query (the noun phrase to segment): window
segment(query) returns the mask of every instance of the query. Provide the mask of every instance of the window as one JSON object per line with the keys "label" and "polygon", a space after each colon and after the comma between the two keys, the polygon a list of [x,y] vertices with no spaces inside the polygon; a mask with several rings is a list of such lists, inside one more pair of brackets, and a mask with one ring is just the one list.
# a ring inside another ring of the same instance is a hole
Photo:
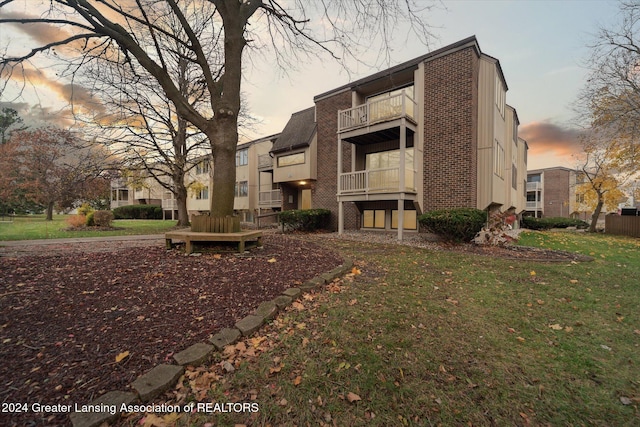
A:
{"label": "window", "polygon": [[248,165],[248,149],[244,149],[236,152],[236,167],[241,166]]}
{"label": "window", "polygon": [[289,166],[299,164],[305,164],[305,152],[300,152],[302,153],[297,153],[278,157],[278,167]]}
{"label": "window", "polygon": [[[413,230],[417,230],[417,214],[415,210],[404,210],[404,218],[403,229]],[[392,220],[391,229],[398,229],[398,210],[392,210],[392,217],[391,222]]]}
{"label": "window", "polygon": [[505,106],[505,92],[500,76],[496,74],[495,89],[495,103],[498,110],[502,117],[504,118]]}
{"label": "window", "polygon": [[240,182],[236,182],[235,187],[235,197],[247,197],[248,195],[248,181],[242,181]]}
{"label": "window", "polygon": [[203,187],[205,188],[200,189],[196,195],[196,199],[199,200],[205,200],[209,198],[208,190],[208,186]]}
{"label": "window", "polygon": [[541,175],[539,174],[535,174],[533,175],[528,175],[527,178],[527,182],[532,183],[537,183],[541,182]]}
{"label": "window", "polygon": [[208,173],[210,169],[209,161],[208,160],[204,160],[196,164],[196,174],[201,174]]}
{"label": "window", "polygon": [[516,165],[512,164],[512,172],[511,170],[512,176],[512,188],[515,190],[517,190],[517,169]]}
{"label": "window", "polygon": [[504,177],[505,161],[505,156],[504,149],[500,143],[495,139],[494,146],[494,174],[502,178]]}
{"label": "window", "polygon": [[363,210],[363,228],[376,228],[385,229],[385,210]]}

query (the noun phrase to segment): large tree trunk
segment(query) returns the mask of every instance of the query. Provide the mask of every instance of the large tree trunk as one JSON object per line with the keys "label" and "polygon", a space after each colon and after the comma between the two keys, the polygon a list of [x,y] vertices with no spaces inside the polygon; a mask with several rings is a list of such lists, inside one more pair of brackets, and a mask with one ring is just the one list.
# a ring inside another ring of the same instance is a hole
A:
{"label": "large tree trunk", "polygon": [[210,215],[213,217],[221,217],[233,215],[234,211],[235,182],[236,176],[235,157],[238,138],[236,121],[235,116],[230,116],[218,121],[220,125],[212,135],[208,135],[212,145],[213,159],[213,187],[210,192]]}
{"label": "large tree trunk", "polygon": [[53,219],[53,217],[54,201],[51,201],[47,203],[46,212],[46,220],[48,221],[52,221]]}
{"label": "large tree trunk", "polygon": [[178,221],[177,226],[184,227],[189,226],[190,222],[187,207],[187,191],[183,184],[176,189],[176,194],[175,194],[178,210]]}
{"label": "large tree trunk", "polygon": [[591,232],[596,232],[596,228],[598,219],[600,215],[603,205],[604,201],[603,199],[599,194],[598,202],[594,211],[592,215],[591,223],[588,231]]}

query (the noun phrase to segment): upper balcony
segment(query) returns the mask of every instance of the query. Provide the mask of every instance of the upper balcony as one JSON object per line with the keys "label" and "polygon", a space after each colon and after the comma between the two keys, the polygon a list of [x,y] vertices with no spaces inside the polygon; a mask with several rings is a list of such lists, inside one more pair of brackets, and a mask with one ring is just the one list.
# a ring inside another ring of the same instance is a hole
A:
{"label": "upper balcony", "polygon": [[538,191],[542,190],[542,186],[540,182],[527,182],[526,191],[529,192]]}
{"label": "upper balcony", "polygon": [[338,194],[342,196],[349,195],[367,195],[389,193],[415,193],[416,189],[416,175],[414,170],[410,168],[405,168],[404,182],[401,182],[399,168],[382,168],[380,169],[372,169],[340,174]]}
{"label": "upper balcony", "polygon": [[417,104],[404,90],[400,93],[386,97],[368,101],[364,104],[345,110],[338,110],[338,133],[368,127],[380,123],[387,122],[402,118],[406,118],[415,124],[416,123],[415,114],[417,110]]}

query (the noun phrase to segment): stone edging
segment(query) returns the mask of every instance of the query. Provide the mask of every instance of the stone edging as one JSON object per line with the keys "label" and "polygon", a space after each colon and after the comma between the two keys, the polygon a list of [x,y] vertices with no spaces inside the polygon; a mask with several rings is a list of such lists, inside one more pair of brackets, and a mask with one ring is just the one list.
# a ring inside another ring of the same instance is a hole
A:
{"label": "stone edging", "polygon": [[[206,363],[211,357],[215,351],[221,352],[226,346],[234,343],[242,337],[250,336],[268,321],[274,318],[278,312],[288,306],[303,293],[316,289],[351,271],[354,262],[346,259],[343,264],[328,272],[315,277],[305,282],[298,287],[286,289],[282,294],[272,300],[261,303],[253,313],[238,321],[233,328],[225,328],[209,339],[209,343],[197,343],[178,353],[173,356],[176,364],[164,364],[158,365],[136,379],[131,385],[135,392],[111,391],[90,402],[87,406],[94,408],[99,407],[111,407],[115,405],[118,409],[122,404],[129,405],[137,402],[148,403],[175,385],[184,371],[185,365],[196,366]],[[106,422],[114,422],[121,414],[118,410],[114,415],[109,412],[74,412],[69,415],[73,427],[97,427]]]}

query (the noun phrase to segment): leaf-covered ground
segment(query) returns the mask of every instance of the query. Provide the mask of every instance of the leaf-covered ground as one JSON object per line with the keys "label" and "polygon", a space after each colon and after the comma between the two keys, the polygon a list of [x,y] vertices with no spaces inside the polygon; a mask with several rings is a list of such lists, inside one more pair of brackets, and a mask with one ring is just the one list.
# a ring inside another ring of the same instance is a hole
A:
{"label": "leaf-covered ground", "polygon": [[[195,343],[205,341],[222,328],[231,326],[239,319],[250,313],[262,302],[273,298],[286,289],[342,264],[342,259],[330,250],[309,242],[278,235],[269,235],[264,238],[264,249],[251,251],[248,255],[210,252],[199,256],[186,256],[178,250],[167,251],[159,245],[128,248],[126,241],[100,245],[96,250],[80,250],[76,247],[43,249],[25,256],[1,256],[0,261],[0,396],[1,402],[56,404],[83,404],[108,391],[125,390],[135,378],[159,363],[171,363],[173,354]],[[67,414],[30,414],[0,413],[0,424],[4,426],[47,425],[68,425]]]}

